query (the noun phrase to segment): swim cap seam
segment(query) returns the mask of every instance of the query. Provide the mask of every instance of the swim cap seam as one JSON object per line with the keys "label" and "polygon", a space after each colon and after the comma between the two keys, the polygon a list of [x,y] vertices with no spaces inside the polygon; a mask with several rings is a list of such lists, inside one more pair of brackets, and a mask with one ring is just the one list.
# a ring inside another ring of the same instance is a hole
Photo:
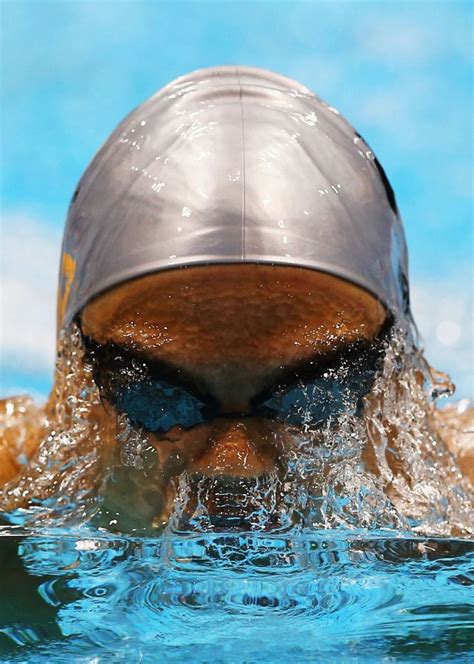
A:
{"label": "swim cap seam", "polygon": [[242,142],[242,186],[241,209],[241,256],[242,260],[245,259],[246,235],[246,229],[245,225],[246,221],[246,203],[245,198],[246,186],[245,175],[246,177],[245,168],[245,140],[244,117],[244,112],[242,98],[243,94],[243,90],[240,79],[238,68],[236,66],[236,75],[239,88],[239,101],[241,112]]}

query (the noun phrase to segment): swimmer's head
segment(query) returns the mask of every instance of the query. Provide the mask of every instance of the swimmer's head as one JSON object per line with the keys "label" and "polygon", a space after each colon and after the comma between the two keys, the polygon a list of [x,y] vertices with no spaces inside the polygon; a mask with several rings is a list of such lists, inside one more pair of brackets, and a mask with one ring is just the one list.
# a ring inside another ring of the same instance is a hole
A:
{"label": "swimmer's head", "polygon": [[395,317],[408,313],[407,251],[394,195],[381,167],[365,142],[336,111],[299,83],[272,73],[248,67],[223,67],[201,70],[174,81],[128,115],[97,154],[78,185],[71,204],[63,246],[57,326],[80,325],[99,392],[114,413],[142,432],[158,455],[164,483],[185,470],[195,478],[254,478],[274,473],[298,430],[321,427],[344,412],[357,413],[373,382],[386,330]]}

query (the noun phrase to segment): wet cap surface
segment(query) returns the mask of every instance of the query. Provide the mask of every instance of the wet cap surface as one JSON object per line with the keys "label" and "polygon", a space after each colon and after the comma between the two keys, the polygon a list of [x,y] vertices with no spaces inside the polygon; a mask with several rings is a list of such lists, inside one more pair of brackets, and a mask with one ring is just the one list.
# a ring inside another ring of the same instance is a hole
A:
{"label": "wet cap surface", "polygon": [[403,230],[390,185],[369,147],[338,112],[294,80],[257,68],[227,66],[197,70],[170,83],[126,117],[94,157],[79,183],[71,203],[63,243],[58,314],[58,326],[69,323],[84,306],[102,292],[129,279],[165,269],[211,263],[270,263],[308,267],[344,278],[369,291],[395,314],[407,307],[407,256]]}

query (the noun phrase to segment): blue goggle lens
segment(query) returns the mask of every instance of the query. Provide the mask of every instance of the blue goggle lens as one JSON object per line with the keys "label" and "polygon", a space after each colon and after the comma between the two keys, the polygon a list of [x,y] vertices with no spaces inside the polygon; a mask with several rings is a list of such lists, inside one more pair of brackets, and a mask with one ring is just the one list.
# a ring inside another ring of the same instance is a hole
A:
{"label": "blue goggle lens", "polygon": [[133,383],[121,389],[114,394],[114,402],[117,409],[126,414],[132,423],[141,425],[150,431],[167,432],[175,426],[190,428],[204,422],[205,418],[203,412],[206,407],[204,403],[186,391],[162,381],[154,380],[146,380],[137,383]]}

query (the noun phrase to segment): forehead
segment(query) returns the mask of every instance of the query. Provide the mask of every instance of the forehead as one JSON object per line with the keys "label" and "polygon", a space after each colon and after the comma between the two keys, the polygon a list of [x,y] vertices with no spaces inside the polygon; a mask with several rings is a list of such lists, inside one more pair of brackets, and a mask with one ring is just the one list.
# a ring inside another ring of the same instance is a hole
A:
{"label": "forehead", "polygon": [[178,269],[155,273],[125,283],[98,297],[83,310],[81,320],[83,332],[99,343],[112,342],[149,357],[175,363],[179,366],[199,367],[225,363],[243,366],[257,362],[266,366],[291,362],[338,349],[354,341],[370,339],[379,331],[386,317],[385,309],[374,297],[356,286],[333,276],[305,268],[266,265],[238,264],[234,265],[211,265]]}

